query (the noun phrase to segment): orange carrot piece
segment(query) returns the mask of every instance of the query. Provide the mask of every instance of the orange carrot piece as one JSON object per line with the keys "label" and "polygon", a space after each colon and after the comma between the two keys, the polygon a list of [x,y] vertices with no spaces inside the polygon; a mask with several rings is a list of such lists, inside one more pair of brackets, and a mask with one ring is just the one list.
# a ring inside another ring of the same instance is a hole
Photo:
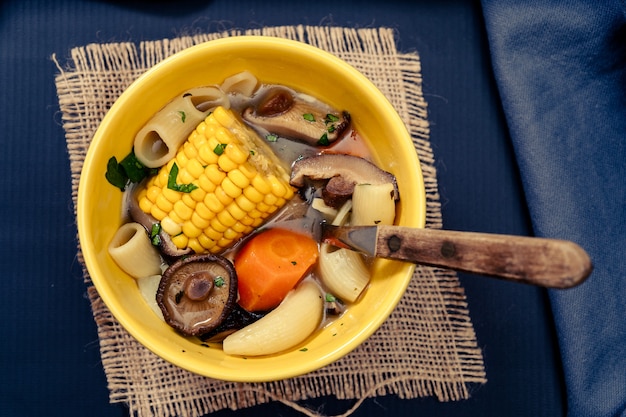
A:
{"label": "orange carrot piece", "polygon": [[248,311],[265,311],[277,307],[286,295],[307,273],[317,260],[319,253],[318,245],[312,238],[292,231],[276,228],[271,228],[252,238],[236,255],[234,263],[238,278],[239,304]]}

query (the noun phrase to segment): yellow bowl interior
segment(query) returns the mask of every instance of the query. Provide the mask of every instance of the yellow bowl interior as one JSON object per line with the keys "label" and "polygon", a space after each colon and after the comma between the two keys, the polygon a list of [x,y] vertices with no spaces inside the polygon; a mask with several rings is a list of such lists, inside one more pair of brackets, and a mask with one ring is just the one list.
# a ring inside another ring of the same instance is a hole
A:
{"label": "yellow bowl interior", "polygon": [[402,121],[385,97],[361,74],[345,62],[324,51],[299,42],[267,37],[234,37],[209,42],[186,49],[157,65],[142,76],[123,93],[107,114],[94,137],[85,160],[78,191],[78,228],[81,247],[89,274],[99,294],[116,319],[144,346],[171,363],[198,374],[224,380],[247,382],[277,380],[301,375],[327,365],[348,353],[370,336],[385,320],[400,300],[412,276],[414,265],[379,259],[375,265],[376,273],[364,297],[336,322],[320,330],[304,344],[306,352],[299,347],[281,354],[256,358],[229,357],[222,352],[218,345],[204,346],[196,339],[182,337],[156,316],[144,302],[134,280],[119,269],[107,253],[107,245],[122,221],[122,193],[105,180],[106,163],[112,155],[121,160],[131,149],[134,135],[151,116],[176,95],[190,88],[219,83],[230,75],[245,70],[252,71],[262,82],[284,84],[319,98],[337,108],[349,110],[356,129],[361,133],[375,154],[376,162],[397,177],[401,198],[397,223],[406,226],[423,227],[425,222],[425,191],[418,159],[410,137]]}

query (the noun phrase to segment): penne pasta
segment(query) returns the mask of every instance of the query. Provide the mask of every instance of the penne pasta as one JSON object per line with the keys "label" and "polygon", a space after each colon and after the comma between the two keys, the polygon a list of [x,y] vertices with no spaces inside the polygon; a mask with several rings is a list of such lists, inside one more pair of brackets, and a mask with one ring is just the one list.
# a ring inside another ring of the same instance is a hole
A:
{"label": "penne pasta", "polygon": [[352,197],[352,211],[350,223],[354,226],[367,225],[390,225],[394,223],[395,214],[394,186],[389,182],[384,184],[356,184]]}
{"label": "penne pasta", "polygon": [[342,301],[351,302],[356,301],[370,281],[370,273],[360,254],[351,250],[342,248],[336,249],[331,248],[329,244],[323,243],[321,246],[318,267],[321,280],[331,293]]}
{"label": "penne pasta", "polygon": [[223,349],[226,354],[233,355],[254,356],[274,354],[292,348],[307,339],[320,325],[323,314],[323,302],[321,290],[314,280],[306,279],[288,294],[279,306],[257,321],[233,333],[225,338],[223,342]]}
{"label": "penne pasta", "polygon": [[163,166],[174,157],[179,147],[184,143],[195,128],[206,116],[210,111],[219,105],[228,108],[230,104],[227,96],[218,87],[203,87],[190,90],[174,99],[152,117],[136,135],[134,141],[134,149],[137,159],[148,168],[155,168]]}
{"label": "penne pasta", "polygon": [[132,222],[122,225],[116,232],[108,247],[108,251],[110,255],[119,267],[135,279],[161,274],[161,267],[162,261],[159,253],[155,246],[153,246],[143,226],[138,223]]}
{"label": "penne pasta", "polygon": [[238,93],[249,97],[255,92],[257,88],[258,82],[257,78],[253,74],[248,71],[244,71],[233,75],[225,79],[221,85],[222,90],[227,93]]}
{"label": "penne pasta", "polygon": [[[323,243],[320,246],[320,251],[318,263],[318,271],[322,282],[333,295],[344,301],[353,302],[359,297],[369,282],[370,278],[370,273],[361,255],[357,252],[341,248],[332,248],[329,244]],[[338,211],[336,216],[332,222],[333,225],[342,225],[346,223],[353,208],[353,204],[352,200],[348,200]]]}

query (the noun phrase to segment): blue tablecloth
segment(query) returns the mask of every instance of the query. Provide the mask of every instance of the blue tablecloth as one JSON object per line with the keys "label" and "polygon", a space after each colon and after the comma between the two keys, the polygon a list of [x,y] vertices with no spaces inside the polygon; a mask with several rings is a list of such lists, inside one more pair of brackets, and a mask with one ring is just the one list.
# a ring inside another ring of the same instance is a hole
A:
{"label": "blue tablecloth", "polygon": [[[3,337],[0,348],[0,416],[120,416],[129,414],[123,405],[111,404],[98,350],[98,340],[76,255],[76,244],[68,160],[53,80],[57,70],[51,56],[64,63],[70,48],[94,42],[154,40],[200,31],[300,24],[327,24],[356,27],[381,26],[396,28],[399,51],[419,51],[423,67],[424,87],[431,125],[431,142],[436,156],[445,228],[528,235],[534,233],[572,238],[589,250],[596,263],[596,272],[584,286],[572,291],[550,294],[543,289],[461,274],[479,344],[484,354],[488,383],[475,388],[469,400],[442,404],[431,398],[408,401],[386,396],[366,401],[354,416],[462,415],[467,416],[564,416],[566,408],[583,416],[585,403],[603,415],[618,414],[624,387],[624,307],[620,280],[624,275],[624,146],[618,135],[624,131],[622,70],[624,37],[618,9],[592,4],[581,14],[582,3],[559,9],[537,3],[533,9],[520,8],[523,2],[484,2],[484,13],[479,1],[326,1],[306,2],[206,1],[4,0],[0,5],[0,133],[1,241],[2,291],[0,297]],[[224,410],[217,416],[299,415],[278,403],[235,412]],[[308,403],[327,414],[342,413],[350,404],[327,397]],[[588,77],[560,71],[571,55]],[[554,15],[567,23],[568,31],[541,32],[557,21]],[[569,110],[571,125],[564,130],[556,124]],[[590,320],[597,323],[590,333],[583,330]],[[552,47],[560,51],[541,64]],[[583,55],[571,45],[584,46]]]}
{"label": "blue tablecloth", "polygon": [[567,390],[569,416],[626,416],[626,82],[626,22],[622,1],[523,1],[483,0],[496,77],[517,158],[535,232],[539,235],[574,240],[589,252],[595,264],[595,271],[585,283],[571,291],[552,291],[550,297],[555,318]]}

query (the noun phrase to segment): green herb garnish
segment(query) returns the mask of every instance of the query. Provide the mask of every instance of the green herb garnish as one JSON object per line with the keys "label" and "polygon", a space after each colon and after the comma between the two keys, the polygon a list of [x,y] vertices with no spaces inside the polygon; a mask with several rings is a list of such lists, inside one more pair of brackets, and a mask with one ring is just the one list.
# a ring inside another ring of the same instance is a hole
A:
{"label": "green herb garnish", "polygon": [[336,122],[340,120],[339,117],[336,116],[332,114],[327,114],[324,120],[326,124],[332,123]]}
{"label": "green herb garnish", "polygon": [[335,302],[337,300],[335,296],[329,293],[326,293],[325,296],[325,301],[328,302]]}
{"label": "green herb garnish", "polygon": [[213,151],[216,155],[222,155],[227,145],[228,144],[219,144],[217,145],[216,145]]}
{"label": "green herb garnish", "polygon": [[307,352],[308,350],[308,348],[304,347],[306,348],[302,348],[298,350],[302,352]]}
{"label": "green herb garnish", "polygon": [[322,146],[326,146],[330,144],[327,133],[324,133],[320,138],[317,143]]}
{"label": "green herb garnish", "polygon": [[146,168],[136,157],[132,149],[129,154],[118,163],[117,159],[113,157],[110,158],[107,164],[107,172],[105,173],[105,177],[108,181],[110,183],[123,191],[129,183],[137,183],[141,181],[145,178],[156,173],[158,170],[154,168]]}
{"label": "green herb garnish", "polygon": [[218,276],[214,278],[214,283],[215,287],[221,287],[225,285],[225,280],[222,276]]}
{"label": "green herb garnish", "polygon": [[189,193],[194,190],[199,187],[192,183],[186,184],[176,184],[176,180],[179,170],[179,169],[176,163],[174,163],[170,171],[168,178],[167,188],[177,191],[185,193]]}
{"label": "green herb garnish", "polygon": [[304,115],[303,113],[303,118],[308,121],[311,122],[315,122],[315,118],[313,114],[311,113],[305,113]]}
{"label": "green herb garnish", "polygon": [[269,134],[266,136],[266,140],[269,142],[276,142],[278,140],[278,136],[274,134]]}
{"label": "green herb garnish", "polygon": [[186,117],[186,113],[183,111],[178,111],[178,113],[179,113],[181,117],[181,121],[184,123],[185,123]]}
{"label": "green herb garnish", "polygon": [[158,246],[161,242],[160,234],[161,230],[161,225],[160,223],[156,223],[152,225],[150,233],[150,238],[151,242],[154,246]]}

